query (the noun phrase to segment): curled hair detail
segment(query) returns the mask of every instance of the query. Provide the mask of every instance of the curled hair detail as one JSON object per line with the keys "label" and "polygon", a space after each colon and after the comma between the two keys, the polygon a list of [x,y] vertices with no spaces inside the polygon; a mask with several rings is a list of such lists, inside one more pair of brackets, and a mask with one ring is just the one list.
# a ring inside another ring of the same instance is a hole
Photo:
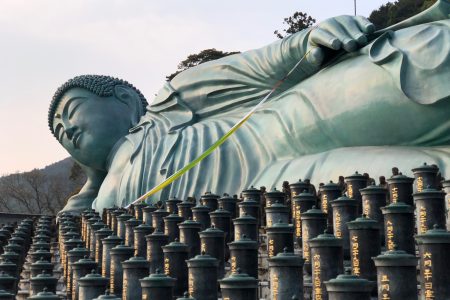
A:
{"label": "curled hair detail", "polygon": [[57,106],[61,100],[62,96],[70,89],[75,88],[82,88],[100,97],[106,97],[113,96],[115,86],[120,85],[124,85],[134,90],[140,98],[144,112],[145,108],[148,104],[142,93],[134,86],[126,81],[121,79],[103,75],[79,75],[67,81],[57,89],[51,101],[48,113],[48,125],[53,135],[55,135],[53,127],[53,119]]}

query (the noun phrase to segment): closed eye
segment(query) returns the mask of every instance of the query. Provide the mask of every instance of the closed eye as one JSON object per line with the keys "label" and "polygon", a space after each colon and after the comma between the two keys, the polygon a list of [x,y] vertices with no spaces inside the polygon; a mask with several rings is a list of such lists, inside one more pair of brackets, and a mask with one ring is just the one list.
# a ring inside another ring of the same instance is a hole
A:
{"label": "closed eye", "polygon": [[70,108],[68,115],[69,119],[72,118],[72,117],[78,108],[85,100],[86,99],[82,99],[84,100],[76,101],[75,105],[71,105]]}

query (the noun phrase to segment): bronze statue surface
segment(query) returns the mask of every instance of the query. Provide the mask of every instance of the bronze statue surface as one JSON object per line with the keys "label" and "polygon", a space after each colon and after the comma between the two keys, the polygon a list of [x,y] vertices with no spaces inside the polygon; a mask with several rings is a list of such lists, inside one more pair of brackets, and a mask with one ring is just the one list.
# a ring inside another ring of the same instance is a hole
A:
{"label": "bronze statue surface", "polygon": [[[283,180],[309,178],[315,183],[336,179],[343,174],[352,174],[356,170],[369,170],[374,177],[386,174],[394,164],[405,172],[425,161],[438,164],[444,176],[450,171],[450,87],[450,5],[448,1],[439,1],[430,10],[397,25],[372,40],[373,25],[361,17],[342,16],[324,21],[314,28],[300,32],[262,48],[208,62],[183,72],[165,84],[151,104],[146,107],[146,100],[136,88],[124,81],[105,76],[81,76],[70,80],[58,90],[50,107],[49,121],[52,132],[72,156],[87,171],[88,181],[79,194],[71,197],[64,211],[79,211],[92,205],[97,209],[128,204],[194,159],[225,133],[268,93],[275,83],[281,78],[307,53],[307,57],[270,100],[241,128],[211,155],[160,193],[152,197],[150,201],[164,200],[173,195],[184,198],[211,190],[217,193],[237,193],[250,185],[280,186]],[[346,52],[335,59],[337,50]]]}

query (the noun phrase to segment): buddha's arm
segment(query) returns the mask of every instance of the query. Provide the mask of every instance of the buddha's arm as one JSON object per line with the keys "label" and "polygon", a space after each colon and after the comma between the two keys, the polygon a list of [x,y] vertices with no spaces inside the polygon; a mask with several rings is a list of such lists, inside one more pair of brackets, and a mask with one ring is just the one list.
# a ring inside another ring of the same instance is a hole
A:
{"label": "buddha's arm", "polygon": [[[189,69],[177,75],[170,83],[175,90],[180,94],[181,98],[190,103],[199,99],[218,99],[222,92],[230,96],[241,93],[246,93],[248,88],[253,93],[260,91],[265,92],[271,89],[276,82],[285,76],[294,65],[306,54],[308,47],[308,41],[310,34],[310,29],[302,31],[258,49],[246,51],[242,53],[229,56],[216,60],[204,63]],[[294,74],[287,79],[294,84],[298,82],[317,71],[318,67],[307,60],[304,60]],[[199,109],[206,103],[201,103]]]}
{"label": "buddha's arm", "polygon": [[[324,61],[334,55],[337,51],[342,49],[349,52],[354,51],[367,44],[366,35],[374,32],[374,26],[368,21],[362,17],[340,16],[322,22],[313,28],[307,29],[282,39],[262,48],[245,52],[202,64],[181,73],[170,82],[171,86],[192,110],[197,113],[207,110],[206,114],[211,114],[213,110],[219,110],[229,105],[245,102],[262,97],[301,60],[300,64],[279,89],[280,92],[287,89],[319,71]],[[167,96],[164,92],[157,98],[155,103],[162,103]]]}
{"label": "buddha's arm", "polygon": [[64,208],[61,212],[70,212],[79,213],[84,210],[91,207],[94,200],[96,198],[101,185],[107,173],[92,169],[87,167],[80,164],[87,177],[87,181],[81,189],[79,193],[74,195],[68,199],[68,201]]}
{"label": "buddha's arm", "polygon": [[313,27],[289,36],[281,40],[262,48],[245,52],[242,55],[242,64],[258,73],[264,74],[268,79],[272,79],[270,86],[277,80],[282,79],[301,59],[301,63],[287,80],[288,83],[295,84],[314,74],[321,69],[323,62],[333,57],[340,50],[351,52],[355,51],[369,43],[366,35],[373,33],[375,27],[369,21],[362,17],[344,16],[339,17],[331,18],[324,21]]}

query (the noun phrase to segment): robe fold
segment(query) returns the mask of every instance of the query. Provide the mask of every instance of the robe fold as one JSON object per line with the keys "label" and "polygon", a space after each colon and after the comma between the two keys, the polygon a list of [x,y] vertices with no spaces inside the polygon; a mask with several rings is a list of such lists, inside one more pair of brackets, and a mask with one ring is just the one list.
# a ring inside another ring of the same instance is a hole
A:
{"label": "robe fold", "polygon": [[[252,116],[249,121],[208,157],[161,192],[151,197],[149,201],[164,200],[171,196],[182,198],[189,196],[199,196],[205,192],[237,194],[250,185],[281,186],[281,182],[309,178],[315,184],[337,179],[339,175],[367,172],[374,178],[389,174],[392,167],[397,166],[405,174],[411,175],[411,169],[425,162],[439,166],[444,177],[450,175],[450,20],[446,19],[385,33],[357,52],[344,55],[315,74],[308,64],[301,64],[292,76],[265,105]],[[100,210],[110,204],[127,205],[197,157],[224,134],[270,91],[276,81],[283,77],[303,55],[296,50],[307,38],[309,31],[304,31],[265,47],[202,64],[180,74],[162,88],[139,123],[121,142],[112,158],[108,173],[93,207]]]}

